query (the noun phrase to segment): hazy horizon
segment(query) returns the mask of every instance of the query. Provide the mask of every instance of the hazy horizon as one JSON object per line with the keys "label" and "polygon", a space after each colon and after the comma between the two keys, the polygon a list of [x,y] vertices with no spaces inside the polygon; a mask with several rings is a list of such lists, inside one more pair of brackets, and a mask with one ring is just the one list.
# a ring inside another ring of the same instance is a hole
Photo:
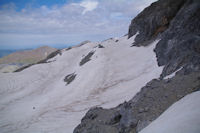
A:
{"label": "hazy horizon", "polygon": [[12,48],[6,47],[0,47],[0,50],[18,50],[16,51],[21,50],[29,50],[36,49],[41,47],[46,46],[54,48],[59,49],[67,48],[75,45],[77,45],[79,44],[74,44],[74,45],[70,44],[72,45],[68,44],[69,45],[65,44],[63,44],[57,45],[59,44],[55,45],[44,45],[40,44],[42,45],[36,45],[29,47],[16,47],[18,48],[14,47],[10,47]]}

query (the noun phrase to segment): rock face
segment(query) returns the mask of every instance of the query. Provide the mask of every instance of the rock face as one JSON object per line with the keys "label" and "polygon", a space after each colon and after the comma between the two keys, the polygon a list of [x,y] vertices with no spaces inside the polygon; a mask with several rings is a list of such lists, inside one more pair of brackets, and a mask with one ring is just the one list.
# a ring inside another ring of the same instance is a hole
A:
{"label": "rock face", "polygon": [[[200,0],[160,0],[152,4],[139,14],[136,18],[132,20],[129,30],[129,38],[139,32],[135,40],[135,44],[138,46],[149,44],[147,43],[156,37],[161,39],[157,45],[155,51],[159,65],[164,65],[164,69],[159,79],[154,79],[145,85],[138,94],[129,101],[111,109],[104,109],[97,107],[89,110],[88,112],[82,120],[80,125],[75,128],[74,133],[136,133],[140,131],[163,113],[172,104],[188,94],[200,90],[200,13]],[[172,73],[179,69],[179,70],[173,78],[167,79],[163,78]],[[163,34],[158,35],[159,33]]]}
{"label": "rock face", "polygon": [[200,70],[200,17],[200,1],[196,0],[187,0],[183,6],[177,14],[175,18],[171,21],[170,26],[162,36],[161,40],[158,44],[155,50],[157,57],[159,66],[160,65],[165,65],[165,67],[162,76],[165,76],[171,73],[182,66],[184,67],[185,74],[186,73],[187,73],[194,70]]}
{"label": "rock face", "polygon": [[146,8],[137,16],[133,19],[129,28],[129,34],[128,32],[129,37],[133,36],[134,35],[138,32],[140,33],[136,36],[135,43],[137,45],[144,45],[148,43],[148,41],[149,41],[155,37],[160,33],[166,30],[170,24],[171,21],[176,15],[182,6],[185,2],[185,0],[175,0],[177,1],[171,0],[160,0],[156,2],[151,4],[150,6]]}

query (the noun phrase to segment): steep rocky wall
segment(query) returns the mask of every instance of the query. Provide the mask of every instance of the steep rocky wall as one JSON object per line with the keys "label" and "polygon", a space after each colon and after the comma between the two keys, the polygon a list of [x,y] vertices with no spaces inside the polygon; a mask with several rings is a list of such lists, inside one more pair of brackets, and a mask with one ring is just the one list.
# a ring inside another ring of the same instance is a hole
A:
{"label": "steep rocky wall", "polygon": [[185,72],[189,72],[195,70],[200,70],[200,17],[200,1],[198,0],[187,0],[184,5],[171,22],[171,23],[168,29],[162,35],[161,40],[157,45],[155,50],[157,57],[159,66],[160,65],[165,65],[164,72],[163,70],[162,77],[163,77],[173,72],[181,67],[184,67]]}
{"label": "steep rocky wall", "polygon": [[[94,108],[88,111],[88,112],[82,120],[80,125],[78,125],[74,131],[74,133],[136,133],[138,132],[149,124],[159,116],[170,106],[175,102],[179,100],[183,97],[195,91],[200,91],[200,13],[200,0],[160,0],[147,8],[134,19],[132,21],[129,31],[129,37],[133,36],[138,30],[140,34],[136,38],[136,45],[145,45],[145,43],[151,40],[158,35],[157,30],[159,27],[166,26],[159,37],[162,40],[156,45],[155,51],[159,65],[164,65],[164,69],[161,75],[160,79],[154,79],[148,83],[141,90],[133,99],[120,105],[115,108],[110,109]],[[180,69],[172,79],[164,79],[164,77],[174,72],[179,69]],[[167,17],[167,23],[162,23],[161,19]]]}
{"label": "steep rocky wall", "polygon": [[129,27],[129,31],[128,36],[130,37],[134,35],[138,32],[139,32],[135,39],[135,45],[143,45],[148,44],[148,40],[149,41],[155,37],[160,33],[166,30],[168,27],[171,21],[180,9],[184,3],[186,1],[184,0],[160,0],[158,1],[153,3],[148,7],[143,10],[140,14],[133,19]]}

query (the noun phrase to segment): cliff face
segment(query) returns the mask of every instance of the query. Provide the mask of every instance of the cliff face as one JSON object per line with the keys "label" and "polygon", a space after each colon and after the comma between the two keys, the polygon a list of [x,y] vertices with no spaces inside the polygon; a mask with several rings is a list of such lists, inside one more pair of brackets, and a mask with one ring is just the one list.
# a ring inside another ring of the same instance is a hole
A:
{"label": "cliff face", "polygon": [[[200,90],[200,18],[200,0],[160,0],[152,4],[148,7],[135,18],[132,21],[129,30],[129,38],[139,32],[135,39],[135,45],[138,46],[146,45],[155,38],[160,39],[155,49],[155,52],[157,57],[158,65],[165,67],[159,79],[154,79],[148,83],[142,88],[140,92],[129,101],[122,104],[113,109],[94,108],[88,111],[88,112],[74,131],[74,133],[135,133],[140,131],[163,113],[171,105],[185,96],[195,91]],[[175,75],[171,78],[167,78],[173,75]]]}
{"label": "cliff face", "polygon": [[177,1],[171,0],[160,0],[156,2],[151,4],[150,6],[146,8],[137,16],[133,19],[130,25],[129,30],[129,34],[128,32],[129,37],[133,36],[134,35],[138,32],[139,32],[135,39],[135,44],[138,45],[144,45],[149,43],[147,42],[154,38],[160,33],[161,33],[167,29],[168,28],[171,21],[176,15],[182,6],[185,2],[185,0],[175,0]]}
{"label": "cliff face", "polygon": [[185,68],[183,69],[185,73],[190,73],[188,72],[199,70],[200,64],[200,14],[200,1],[196,0],[187,0],[183,6],[171,22],[169,27],[164,34],[162,34],[161,40],[158,44],[155,50],[157,57],[159,66],[160,65],[165,65],[165,67],[162,76],[168,75],[177,69],[181,67]]}

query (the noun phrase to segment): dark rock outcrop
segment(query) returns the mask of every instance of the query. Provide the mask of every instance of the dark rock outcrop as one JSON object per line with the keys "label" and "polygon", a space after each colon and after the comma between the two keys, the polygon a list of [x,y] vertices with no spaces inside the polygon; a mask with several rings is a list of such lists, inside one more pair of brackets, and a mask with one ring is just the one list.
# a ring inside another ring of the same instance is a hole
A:
{"label": "dark rock outcrop", "polygon": [[99,44],[98,47],[99,48],[105,48],[103,45]]}
{"label": "dark rock outcrop", "polygon": [[45,59],[38,62],[36,64],[44,63],[48,63],[48,60],[54,57],[59,54],[59,55],[63,55],[62,54],[61,50],[56,50],[58,51],[53,52],[46,57]]}
{"label": "dark rock outcrop", "polygon": [[30,64],[25,66],[24,66],[14,71],[15,72],[20,72],[27,68],[31,67],[31,66],[35,64]]}
{"label": "dark rock outcrop", "polygon": [[161,33],[167,29],[171,21],[178,12],[182,6],[184,4],[185,0],[160,0],[158,1],[153,3],[148,7],[143,10],[140,14],[133,19],[129,27],[129,30],[128,37],[132,37],[134,35],[138,32],[139,32],[135,39],[135,44],[138,45],[144,45],[148,44],[150,40],[154,38],[160,33]]}
{"label": "dark rock outcrop", "polygon": [[200,1],[196,0],[187,0],[183,6],[171,22],[170,27],[163,33],[160,41],[157,45],[155,50],[157,57],[159,66],[160,65],[165,65],[164,72],[163,70],[162,77],[163,77],[171,73],[177,69],[183,66],[186,73],[195,70],[200,70],[200,17]]}
{"label": "dark rock outcrop", "polygon": [[64,83],[65,81],[67,86],[69,84],[75,79],[76,75],[77,74],[73,73],[68,75],[64,78]]}
{"label": "dark rock outcrop", "polygon": [[85,64],[86,63],[91,60],[91,58],[94,53],[92,50],[91,52],[90,52],[83,58],[79,64],[81,66]]}
{"label": "dark rock outcrop", "polygon": [[[154,3],[137,16],[131,23],[129,31],[129,37],[133,36],[138,30],[139,32],[135,40],[137,46],[144,45],[148,42],[157,37],[160,40],[155,49],[156,57],[157,55],[158,65],[164,65],[164,69],[161,75],[160,79],[154,79],[145,85],[138,94],[135,95],[131,100],[111,109],[94,108],[88,111],[85,117],[81,120],[81,124],[75,128],[74,133],[137,133],[161,115],[168,107],[188,94],[200,90],[200,12],[200,0],[159,0],[158,2]],[[174,72],[179,69],[180,69],[172,79],[164,79],[162,78]],[[158,36],[162,31],[163,33]]]}

